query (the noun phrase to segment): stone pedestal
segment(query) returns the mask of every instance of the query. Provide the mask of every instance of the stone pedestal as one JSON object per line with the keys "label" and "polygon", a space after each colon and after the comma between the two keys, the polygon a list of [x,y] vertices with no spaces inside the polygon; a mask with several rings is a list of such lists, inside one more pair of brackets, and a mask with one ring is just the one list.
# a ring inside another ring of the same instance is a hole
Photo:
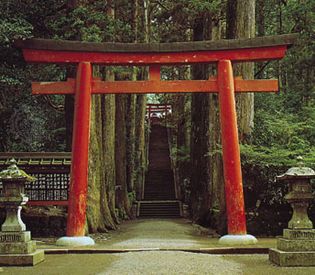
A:
{"label": "stone pedestal", "polygon": [[243,234],[245,235],[226,235],[222,236],[219,240],[219,244],[235,246],[244,245],[248,245],[255,244],[257,243],[257,239],[253,236],[248,234]]}
{"label": "stone pedestal", "polygon": [[284,229],[283,236],[278,238],[277,243],[277,249],[269,249],[269,259],[274,263],[281,266],[315,266],[315,229],[304,230],[288,229]]}
{"label": "stone pedestal", "polygon": [[44,250],[36,250],[36,242],[31,240],[31,235],[29,231],[24,231],[22,232],[0,232],[0,265],[10,265],[14,266],[25,265],[36,265],[44,260]]}
{"label": "stone pedestal", "polygon": [[[292,217],[288,224],[289,229],[284,229],[283,236],[277,239],[277,249],[269,249],[269,258],[271,262],[281,266],[315,266],[315,230],[313,229],[313,225],[307,214],[307,209],[310,203],[313,199],[312,190],[310,180],[315,178],[315,171],[307,167],[303,167],[303,163],[299,162],[299,167],[290,168],[285,174],[277,177],[278,180],[282,180],[289,183],[289,192],[284,198],[291,204],[293,211]],[[303,160],[300,156],[298,160]]]}
{"label": "stone pedestal", "polygon": [[10,265],[14,266],[27,265],[35,265],[44,260],[44,250],[36,250],[36,242],[31,240],[31,232],[26,231],[26,227],[21,218],[21,212],[22,206],[29,200],[24,194],[24,185],[26,180],[32,181],[34,179],[28,175],[17,167],[15,162],[13,159],[8,169],[0,172],[0,180],[2,181],[3,187],[2,193],[0,196],[0,204],[4,205],[6,212],[6,221],[1,225],[0,240],[0,265]]}

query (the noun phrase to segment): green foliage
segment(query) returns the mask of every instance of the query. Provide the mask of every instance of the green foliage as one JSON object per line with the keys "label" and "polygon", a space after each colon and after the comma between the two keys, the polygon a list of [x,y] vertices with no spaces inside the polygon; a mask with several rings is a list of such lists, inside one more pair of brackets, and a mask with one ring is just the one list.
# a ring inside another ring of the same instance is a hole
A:
{"label": "green foliage", "polygon": [[197,14],[207,13],[213,16],[220,14],[221,11],[225,4],[224,1],[217,0],[213,1],[195,0],[190,0],[187,6],[188,11],[186,12],[193,11]]}
{"label": "green foliage", "polygon": [[128,197],[130,204],[131,204],[136,201],[136,192],[134,191],[130,192],[128,192]]}
{"label": "green foliage", "polygon": [[[16,39],[24,39],[32,37],[33,35],[45,37],[47,33],[43,20],[63,3],[60,1],[29,1],[8,0],[0,2],[0,58],[2,61],[0,65],[0,112],[1,116],[0,125],[0,151],[33,151],[50,150],[55,151],[55,144],[50,141],[59,141],[64,139],[64,133],[60,136],[61,131],[56,134],[55,129],[62,127],[62,114],[58,113],[54,115],[54,111],[43,98],[37,98],[31,95],[30,84],[30,79],[39,80],[60,80],[63,76],[63,70],[55,66],[44,66],[40,68],[36,66],[26,66],[23,60],[20,50],[14,48],[13,44]],[[58,149],[63,150],[64,148],[62,141]]]}
{"label": "green foliage", "polygon": [[117,217],[121,220],[127,220],[129,218],[127,214],[125,209],[123,208],[115,208],[116,217]]}
{"label": "green foliage", "polygon": [[184,146],[178,147],[174,147],[173,145],[171,152],[171,158],[176,159],[176,161],[181,162],[186,162],[190,161],[190,148]]}
{"label": "green foliage", "polygon": [[[297,156],[302,156],[305,165],[315,169],[315,125],[314,121],[315,115],[314,107],[304,106],[300,112],[292,113],[289,109],[285,109],[283,105],[284,97],[265,95],[267,96],[256,96],[255,127],[253,131],[253,144],[241,145],[241,153],[247,214],[248,228],[251,233],[262,235],[274,235],[281,234],[281,230],[286,227],[289,219],[292,213],[291,209],[284,199],[284,195],[288,192],[286,184],[275,181],[275,177],[283,173],[289,168],[297,165]],[[314,203],[309,210],[313,218],[315,208]]]}
{"label": "green foliage", "polygon": [[[126,24],[120,20],[112,20],[110,16],[107,15],[105,5],[100,5],[101,1],[96,1],[92,4],[83,6],[82,5],[70,11],[66,9],[62,10],[54,16],[47,19],[46,24],[51,29],[54,38],[58,39],[75,40],[79,40],[93,42],[100,42],[116,40],[117,41],[128,41],[130,36],[131,29],[130,24]],[[121,34],[123,35],[116,35]]]}
{"label": "green foliage", "polygon": [[31,24],[25,20],[21,18],[14,18],[12,19],[1,19],[0,22],[0,43],[2,47],[9,47],[11,42],[13,41],[13,40],[26,38],[31,36],[33,28]]}

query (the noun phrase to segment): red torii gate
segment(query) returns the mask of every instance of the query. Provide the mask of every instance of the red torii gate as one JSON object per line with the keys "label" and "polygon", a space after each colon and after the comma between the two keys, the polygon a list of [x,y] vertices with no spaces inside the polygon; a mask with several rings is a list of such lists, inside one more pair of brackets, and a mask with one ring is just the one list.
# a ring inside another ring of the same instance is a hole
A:
{"label": "red torii gate", "polygon": [[146,106],[146,110],[149,120],[154,113],[163,114],[164,114],[166,117],[168,113],[172,111],[172,106],[169,104],[160,104],[148,103]]}
{"label": "red torii gate", "polygon": [[[25,60],[32,63],[78,63],[76,79],[69,79],[63,82],[32,82],[32,94],[75,94],[74,126],[72,148],[72,161],[67,226],[67,237],[84,237],[85,233],[88,159],[91,94],[152,93],[173,93],[180,92],[219,93],[220,114],[226,203],[227,213],[228,235],[222,237],[221,241],[229,243],[252,243],[256,241],[254,237],[247,234],[244,204],[237,121],[234,92],[278,92],[278,80],[244,80],[240,78],[234,78],[231,62],[258,61],[279,59],[283,58],[288,47],[292,45],[297,36],[293,34],[248,39],[173,43],[134,44],[128,43],[96,43],[72,41],[61,41],[41,39],[33,39],[16,42],[16,46],[22,48]],[[197,63],[217,63],[217,77],[206,80],[191,80],[161,81],[160,72],[161,65],[185,65]],[[92,77],[92,64],[136,66],[149,66],[149,79],[142,81],[102,81]],[[88,244],[94,243],[92,239]]]}

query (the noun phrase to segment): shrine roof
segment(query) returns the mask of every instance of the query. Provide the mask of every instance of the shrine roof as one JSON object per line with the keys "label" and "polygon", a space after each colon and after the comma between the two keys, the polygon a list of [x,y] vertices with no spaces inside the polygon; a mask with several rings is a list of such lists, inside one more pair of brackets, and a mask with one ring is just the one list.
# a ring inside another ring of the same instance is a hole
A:
{"label": "shrine roof", "polygon": [[13,158],[16,160],[18,167],[19,165],[24,166],[71,166],[71,152],[4,152],[6,153],[0,152],[0,166],[7,166],[10,164],[10,160]]}
{"label": "shrine roof", "polygon": [[298,34],[285,34],[281,35],[267,36],[242,39],[230,39],[211,41],[176,42],[168,43],[102,43],[78,41],[44,39],[35,38],[24,40],[17,40],[14,45],[19,48],[29,49],[61,51],[82,52],[104,52],[147,53],[179,52],[205,51],[209,51],[241,49],[256,48],[278,46],[291,46],[297,40]]}

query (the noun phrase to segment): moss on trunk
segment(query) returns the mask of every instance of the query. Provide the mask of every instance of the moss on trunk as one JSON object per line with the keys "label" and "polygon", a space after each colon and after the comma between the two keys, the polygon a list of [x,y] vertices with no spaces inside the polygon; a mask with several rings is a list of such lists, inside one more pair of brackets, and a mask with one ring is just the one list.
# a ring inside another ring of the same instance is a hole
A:
{"label": "moss on trunk", "polygon": [[102,222],[100,207],[100,202],[101,198],[100,187],[102,180],[103,182],[102,163],[102,148],[101,115],[101,96],[92,96],[91,115],[89,155],[88,186],[87,216],[89,232],[96,232],[100,229],[101,231],[105,230],[104,224]]}
{"label": "moss on trunk", "polygon": [[116,189],[117,187],[116,196],[116,205],[119,210],[120,218],[127,218],[131,217],[131,209],[128,197],[127,182],[127,173],[126,164],[127,166],[126,157],[126,122],[125,118],[126,110],[126,102],[127,98],[126,95],[116,95],[116,109],[115,142],[115,151],[116,183]]}
{"label": "moss on trunk", "polygon": [[136,196],[138,200],[141,200],[143,193],[143,189],[145,177],[145,173],[147,164],[147,159],[146,144],[148,141],[146,137],[145,121],[146,107],[146,95],[137,95],[136,104],[136,118],[135,133],[136,137],[135,152],[136,156],[135,163],[135,171],[136,175],[135,182]]}

